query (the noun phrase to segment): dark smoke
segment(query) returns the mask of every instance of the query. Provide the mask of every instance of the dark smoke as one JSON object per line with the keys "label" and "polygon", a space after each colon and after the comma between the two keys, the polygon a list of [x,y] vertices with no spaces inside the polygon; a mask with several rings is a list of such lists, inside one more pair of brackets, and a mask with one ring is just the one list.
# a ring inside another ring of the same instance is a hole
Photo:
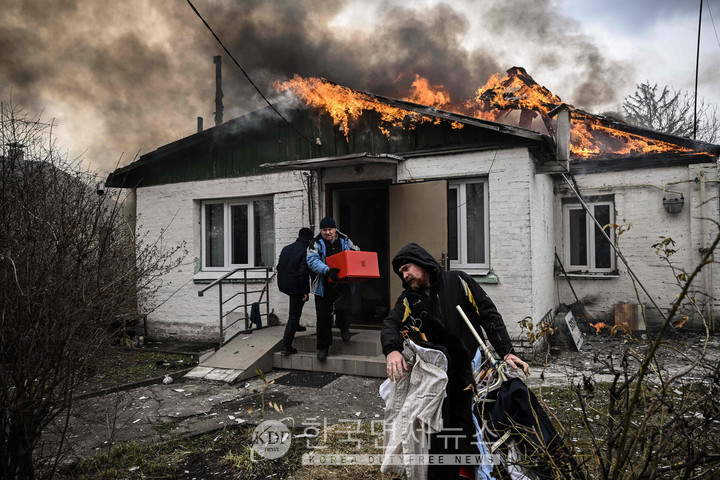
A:
{"label": "dark smoke", "polygon": [[[394,97],[406,96],[416,73],[446,87],[455,101],[466,99],[494,73],[502,73],[513,65],[524,66],[539,83],[553,89],[544,78],[552,78],[557,85],[573,85],[572,91],[553,91],[565,100],[587,110],[616,98],[627,69],[609,60],[586,38],[578,34],[569,21],[558,16],[548,1],[505,1],[469,2],[467,9],[440,3],[421,12],[398,3],[370,2],[368,8],[377,8],[372,24],[361,31],[344,32],[331,22],[347,5],[349,1],[291,0],[263,0],[214,2],[195,0],[195,5],[267,96],[273,97],[271,82],[298,74],[305,77],[320,76],[353,88]],[[195,132],[196,116],[204,116],[206,128],[212,125],[214,106],[214,67],[211,58],[222,50],[185,2],[151,1],[98,2],[93,0],[5,0],[0,11],[0,97],[33,110],[45,109],[45,116],[57,117],[61,139],[76,154],[85,150],[86,161],[104,172],[113,169],[121,152],[126,152],[122,164],[127,164],[138,150],[141,154]],[[263,106],[263,102],[223,52],[223,88],[226,120]],[[485,39],[480,47],[470,51],[464,42],[480,29]],[[573,73],[557,73],[569,64],[574,65]]]}

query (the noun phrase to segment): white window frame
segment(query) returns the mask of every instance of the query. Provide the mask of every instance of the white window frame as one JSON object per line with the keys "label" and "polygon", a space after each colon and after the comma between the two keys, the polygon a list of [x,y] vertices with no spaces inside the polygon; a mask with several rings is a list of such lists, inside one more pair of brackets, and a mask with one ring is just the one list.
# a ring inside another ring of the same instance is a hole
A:
{"label": "white window frame", "polygon": [[[610,248],[610,268],[599,268],[595,266],[596,251],[595,238],[595,233],[596,225],[592,217],[586,211],[585,220],[585,224],[587,256],[587,262],[583,265],[574,265],[571,263],[570,226],[570,211],[584,210],[581,204],[577,203],[569,203],[563,205],[563,231],[565,266],[565,270],[570,273],[584,272],[593,273],[613,273],[616,269],[616,257],[614,249]],[[585,202],[589,209],[595,216],[595,207],[600,206],[609,206],[609,223],[615,223],[615,210],[613,201],[597,201],[595,202]],[[615,232],[613,228],[607,228],[605,231],[614,245],[615,242]]]}
{"label": "white window frame", "polygon": [[[202,271],[228,271],[237,268],[246,268],[255,267],[254,261],[255,257],[255,247],[254,202],[259,201],[272,201],[272,197],[254,197],[250,198],[223,199],[205,200],[201,202],[201,247]],[[220,266],[211,267],[207,265],[206,234],[206,205],[223,204],[223,226],[224,230],[223,243],[224,265]],[[232,234],[231,213],[232,207],[243,205],[247,206],[248,256],[248,263],[242,264],[238,264],[230,263],[232,256]]]}
{"label": "white window frame", "polygon": [[[459,206],[456,210],[456,219],[458,228],[457,237],[458,244],[457,246],[458,256],[457,260],[450,259],[450,268],[463,270],[469,273],[484,274],[488,273],[490,268],[490,260],[489,207],[489,202],[488,183],[487,178],[468,178],[470,179],[452,180],[448,180],[448,190],[457,190],[457,198]],[[483,184],[483,207],[484,215],[483,229],[484,237],[484,257],[485,261],[482,263],[467,263],[467,211],[465,197],[466,199],[466,185],[478,183]]]}

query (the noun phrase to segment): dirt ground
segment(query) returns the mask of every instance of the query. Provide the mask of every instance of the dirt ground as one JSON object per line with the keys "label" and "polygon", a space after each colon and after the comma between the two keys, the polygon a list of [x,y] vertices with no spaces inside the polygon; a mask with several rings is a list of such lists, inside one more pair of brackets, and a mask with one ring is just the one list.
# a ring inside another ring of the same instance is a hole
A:
{"label": "dirt ground", "polygon": [[[333,374],[319,374],[274,370],[263,379],[258,377],[236,385],[175,377],[173,383],[148,385],[81,400],[77,403],[71,419],[64,465],[66,469],[87,458],[139,444],[156,448],[166,444],[168,451],[153,453],[172,463],[173,478],[222,478],[230,472],[228,452],[242,451],[253,428],[264,420],[272,419],[290,422],[293,434],[302,442],[308,442],[307,433],[329,425],[381,422],[384,407],[377,391],[383,379]],[[621,366],[625,360],[630,367],[637,365],[648,347],[644,342],[631,340],[621,335],[612,336],[603,333],[586,335],[581,351],[556,351],[533,358],[531,376],[524,381],[535,390],[582,384],[586,387],[613,380],[612,369]],[[683,374],[705,350],[704,366],[717,366],[720,358],[720,338],[686,333],[666,340],[658,353],[656,368],[664,375],[680,375],[680,381],[690,383],[700,380],[709,370],[696,369]],[[146,452],[128,460],[142,465],[123,464],[126,469],[113,478],[140,478],[148,475],[152,469]],[[182,443],[203,437],[206,452],[201,461],[192,447]],[[164,368],[177,363],[164,356],[158,367]],[[46,439],[51,445],[55,440],[50,431]],[[179,451],[190,452],[177,459]]]}

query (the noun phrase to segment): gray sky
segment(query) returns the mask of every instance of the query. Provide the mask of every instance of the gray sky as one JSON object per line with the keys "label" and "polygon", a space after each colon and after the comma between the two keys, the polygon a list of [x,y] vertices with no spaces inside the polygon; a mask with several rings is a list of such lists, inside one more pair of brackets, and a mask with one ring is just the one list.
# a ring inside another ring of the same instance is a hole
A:
{"label": "gray sky", "polygon": [[[416,73],[427,77],[432,84],[443,84],[454,99],[467,98],[494,73],[503,73],[512,66],[520,66],[562,99],[591,112],[617,110],[623,98],[634,90],[635,84],[644,81],[693,91],[699,1],[455,0],[451,2],[383,0],[193,0],[198,9],[268,96],[274,95],[269,83],[294,75],[323,77],[354,88],[390,96],[404,96]],[[45,120],[56,119],[55,133],[73,157],[82,155],[86,163],[104,174],[115,167],[123,151],[122,166],[135,157],[195,132],[197,115],[204,117],[206,127],[213,125],[214,97],[214,66],[211,58],[221,50],[184,0],[177,0],[5,0],[0,11],[0,98],[34,111],[42,109]],[[720,23],[720,0],[705,0],[701,49],[699,96],[720,104],[720,48],[707,5]],[[264,106],[240,72],[223,56],[225,120]]]}

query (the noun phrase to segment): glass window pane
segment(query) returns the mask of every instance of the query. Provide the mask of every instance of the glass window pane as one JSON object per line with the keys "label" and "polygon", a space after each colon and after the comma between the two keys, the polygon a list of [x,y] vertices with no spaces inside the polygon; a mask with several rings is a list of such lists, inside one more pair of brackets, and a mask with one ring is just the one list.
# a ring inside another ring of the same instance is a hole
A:
{"label": "glass window pane", "polygon": [[231,254],[232,264],[248,264],[248,205],[231,205],[231,227],[232,231],[231,250]]}
{"label": "glass window pane", "polygon": [[205,254],[207,267],[224,267],[224,204],[205,204]]}
{"label": "glass window pane", "polygon": [[458,260],[458,201],[457,203],[458,192],[458,188],[450,188],[448,191],[447,207],[448,211],[447,213],[448,225],[448,240],[447,244],[448,252],[448,256],[450,260]]}
{"label": "glass window pane", "polygon": [[[611,248],[610,244],[601,231],[595,224],[594,228],[595,252],[595,268],[611,268]],[[604,226],[610,223],[610,205],[596,205],[594,208],[594,214],[600,225]],[[613,230],[609,228],[604,231],[610,236]]]}
{"label": "glass window pane", "polygon": [[587,238],[586,215],[584,209],[572,209],[569,211],[570,263],[571,266],[587,266]]}
{"label": "glass window pane", "polygon": [[466,196],[467,246],[467,263],[471,264],[476,263],[480,264],[485,263],[484,200],[484,183],[473,183],[466,185]]}
{"label": "glass window pane", "polygon": [[274,245],[275,241],[274,228],[273,200],[254,201],[253,208],[254,223],[255,229],[254,236],[255,258],[255,266],[272,266],[274,263]]}

